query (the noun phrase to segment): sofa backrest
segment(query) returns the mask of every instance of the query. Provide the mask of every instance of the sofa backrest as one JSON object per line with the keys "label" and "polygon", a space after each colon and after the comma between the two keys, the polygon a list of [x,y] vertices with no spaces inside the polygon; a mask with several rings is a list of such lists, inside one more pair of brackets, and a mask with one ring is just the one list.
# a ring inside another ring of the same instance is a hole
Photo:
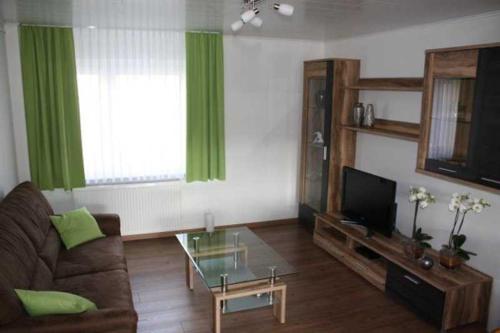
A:
{"label": "sofa backrest", "polygon": [[0,256],[1,260],[0,271],[0,325],[13,321],[24,313],[21,305],[14,291],[15,288],[41,290],[50,288],[53,280],[53,271],[59,250],[60,242],[57,238],[54,245],[53,229],[49,217],[54,213],[48,202],[41,192],[30,181],[20,184],[8,194],[0,204]]}

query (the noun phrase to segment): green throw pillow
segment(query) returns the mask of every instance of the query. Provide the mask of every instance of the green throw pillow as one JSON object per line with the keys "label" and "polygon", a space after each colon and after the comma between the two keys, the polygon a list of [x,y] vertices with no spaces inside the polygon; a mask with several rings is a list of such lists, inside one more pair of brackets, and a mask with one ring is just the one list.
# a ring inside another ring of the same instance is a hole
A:
{"label": "green throw pillow", "polygon": [[70,249],[86,242],[96,239],[101,238],[105,236],[100,229],[95,219],[85,207],[61,214],[60,216],[51,216],[50,218],[54,226],[58,232],[66,248]]}
{"label": "green throw pillow", "polygon": [[97,309],[96,305],[87,299],[80,296],[64,292],[48,291],[36,291],[15,289],[15,291],[29,315],[33,317],[37,316],[63,314],[75,314]]}

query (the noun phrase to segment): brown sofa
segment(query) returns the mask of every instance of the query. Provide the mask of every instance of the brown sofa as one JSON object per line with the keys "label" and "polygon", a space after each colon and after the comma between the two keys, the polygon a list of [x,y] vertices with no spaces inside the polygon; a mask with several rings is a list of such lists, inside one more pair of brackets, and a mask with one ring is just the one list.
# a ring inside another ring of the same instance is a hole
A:
{"label": "brown sofa", "polygon": [[[48,332],[52,333],[65,332],[136,332],[137,324],[137,315],[134,309],[127,269],[120,232],[119,216],[110,214],[94,215],[106,237],[83,244],[70,250],[65,249],[48,217],[54,213],[48,202],[39,190],[30,181],[19,185],[0,202],[0,332]],[[89,299],[97,305],[99,310],[75,315],[58,315],[35,317],[28,317],[14,291],[15,288],[22,289],[63,291],[80,295]]]}

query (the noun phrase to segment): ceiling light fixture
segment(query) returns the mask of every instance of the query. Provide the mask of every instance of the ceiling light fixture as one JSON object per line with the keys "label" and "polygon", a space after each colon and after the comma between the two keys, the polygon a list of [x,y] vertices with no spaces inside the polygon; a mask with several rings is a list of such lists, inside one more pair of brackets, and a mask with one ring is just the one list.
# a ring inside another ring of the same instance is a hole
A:
{"label": "ceiling light fixture", "polygon": [[294,7],[292,5],[286,4],[275,3],[273,7],[276,10],[281,14],[285,16],[292,16],[294,11]]}
{"label": "ceiling light fixture", "polygon": [[260,17],[256,17],[254,18],[249,22],[252,24],[252,25],[258,28],[259,28],[263,25],[263,21]]}
{"label": "ceiling light fixture", "polygon": [[[231,24],[231,28],[234,33],[241,30],[244,25],[249,22],[255,27],[260,28],[263,24],[263,20],[257,16],[260,12],[257,6],[261,4],[267,0],[243,0],[243,12],[240,16],[240,19]],[[276,11],[282,15],[287,16],[292,16],[294,12],[294,6],[288,4],[282,3],[274,3],[273,7]]]}

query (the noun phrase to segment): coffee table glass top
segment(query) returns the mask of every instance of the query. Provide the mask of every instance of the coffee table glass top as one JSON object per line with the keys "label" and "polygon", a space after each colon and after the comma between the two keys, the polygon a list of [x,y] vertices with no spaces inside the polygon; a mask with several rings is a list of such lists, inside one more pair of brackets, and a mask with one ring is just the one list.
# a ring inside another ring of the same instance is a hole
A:
{"label": "coffee table glass top", "polygon": [[207,286],[211,288],[221,286],[221,275],[227,274],[227,284],[234,284],[248,282],[270,278],[274,267],[276,277],[294,273],[295,269],[273,249],[255,234],[246,227],[236,227],[217,230],[211,233],[203,232],[182,233],[175,235],[185,251],[189,256],[193,264]]}

